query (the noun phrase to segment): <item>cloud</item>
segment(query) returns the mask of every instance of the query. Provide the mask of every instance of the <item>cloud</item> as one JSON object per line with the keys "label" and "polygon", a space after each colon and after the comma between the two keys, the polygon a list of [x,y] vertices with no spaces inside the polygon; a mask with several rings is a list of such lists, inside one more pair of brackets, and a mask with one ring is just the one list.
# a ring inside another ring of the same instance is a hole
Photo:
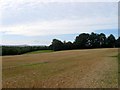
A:
{"label": "cloud", "polygon": [[98,17],[96,18],[91,18],[75,19],[64,19],[60,20],[46,21],[30,22],[25,24],[21,24],[8,26],[1,26],[1,32],[5,34],[17,35],[32,36],[37,36],[52,35],[69,34],[79,33],[86,32],[92,32],[96,30],[109,29],[109,28],[112,29],[116,29],[117,27],[117,17],[112,17],[112,18],[110,17],[106,18],[102,17]]}
{"label": "cloud", "polygon": [[[68,0],[23,0],[2,0],[0,4],[2,13],[2,23],[0,26],[0,32],[7,35],[15,35],[34,36],[40,36],[51,35],[70,34],[86,32],[93,32],[94,30],[103,29],[112,29],[117,28],[117,15],[116,4],[100,3],[102,4],[96,3],[84,3],[86,4],[80,3],[82,4],[74,3],[50,3],[49,5],[49,2],[77,2],[78,0],[73,1],[73,0],[68,1]],[[96,0],[91,0],[91,2],[94,1],[98,1]],[[80,0],[80,2],[84,2],[81,0]],[[83,0],[86,1],[89,1],[87,0]]]}
{"label": "cloud", "polygon": [[[0,9],[1,11],[6,9],[10,9],[8,8],[19,10],[24,9],[24,5],[25,6],[35,6],[33,7],[40,5],[51,3],[55,2],[58,3],[67,3],[82,2],[119,2],[119,0],[0,0]],[[23,6],[23,7],[19,7],[22,6]]]}
{"label": "cloud", "polygon": [[0,11],[2,11],[2,25],[22,24],[28,22],[43,21],[61,19],[79,19],[87,17],[93,18],[95,17],[96,19],[96,16],[110,17],[114,15],[118,15],[117,12],[117,3],[98,3],[100,2],[92,3],[74,3],[76,2],[70,3],[71,2],[63,3],[65,2],[61,3],[54,2],[56,3],[49,3],[47,0],[46,3],[43,3],[38,0],[37,1],[33,0],[15,0],[17,1],[9,0],[4,0],[2,5],[0,5],[2,7]]}

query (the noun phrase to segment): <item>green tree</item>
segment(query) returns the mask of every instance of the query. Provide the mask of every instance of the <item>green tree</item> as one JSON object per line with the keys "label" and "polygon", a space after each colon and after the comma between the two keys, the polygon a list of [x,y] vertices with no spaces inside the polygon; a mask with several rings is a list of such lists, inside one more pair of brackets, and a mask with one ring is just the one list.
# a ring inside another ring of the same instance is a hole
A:
{"label": "green tree", "polygon": [[56,51],[63,50],[64,46],[64,45],[60,40],[54,39],[53,39],[52,43],[52,47],[54,51]]}
{"label": "green tree", "polygon": [[116,47],[120,47],[120,37],[116,40],[115,45]]}
{"label": "green tree", "polygon": [[81,34],[80,35],[76,37],[74,44],[77,46],[75,47],[81,49],[79,48],[83,49],[81,48],[87,48],[88,47],[89,35],[90,34],[83,33]]}
{"label": "green tree", "polygon": [[104,33],[100,33],[99,38],[99,43],[101,48],[106,47],[106,35]]}
{"label": "green tree", "polygon": [[64,50],[68,50],[73,49],[73,43],[69,41],[69,42],[64,41]]}
{"label": "green tree", "polygon": [[99,34],[94,33],[92,32],[89,38],[90,42],[91,49],[92,48],[99,48],[100,46]]}
{"label": "green tree", "polygon": [[115,47],[116,38],[115,40],[115,38],[111,33],[109,37],[108,35],[107,41],[106,45],[107,43],[107,47],[111,48]]}

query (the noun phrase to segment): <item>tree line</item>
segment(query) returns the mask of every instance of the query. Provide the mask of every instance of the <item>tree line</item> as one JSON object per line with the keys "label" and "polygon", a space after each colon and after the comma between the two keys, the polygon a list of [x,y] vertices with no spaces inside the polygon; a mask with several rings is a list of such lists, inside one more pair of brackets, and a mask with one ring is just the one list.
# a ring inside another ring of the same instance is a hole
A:
{"label": "tree line", "polygon": [[99,33],[101,34],[93,33],[93,32],[90,34],[86,33],[82,33],[75,38],[74,42],[70,42],[69,40],[69,42],[63,41],[63,42],[57,39],[53,39],[52,44],[48,47],[51,47],[49,48],[55,51],[64,50],[79,49],[85,49],[100,48],[111,48],[120,47],[120,37],[117,39],[115,39],[114,35],[110,34],[107,38],[106,35],[103,33]]}
{"label": "tree line", "polygon": [[47,46],[2,46],[2,55],[18,55],[23,54],[29,52],[40,50],[49,50],[49,47]]}
{"label": "tree line", "polygon": [[69,42],[63,41],[63,42],[57,39],[53,39],[52,44],[48,46],[1,46],[0,48],[2,48],[2,54],[0,55],[18,55],[23,54],[29,52],[40,50],[52,50],[56,51],[65,50],[80,49],[86,49],[101,48],[111,48],[120,47],[120,37],[117,39],[115,39],[114,35],[110,34],[107,38],[106,35],[103,33],[99,33],[101,34],[94,33],[92,32],[91,34],[85,33],[81,33],[80,35],[76,36],[75,40],[73,42],[67,41]]}

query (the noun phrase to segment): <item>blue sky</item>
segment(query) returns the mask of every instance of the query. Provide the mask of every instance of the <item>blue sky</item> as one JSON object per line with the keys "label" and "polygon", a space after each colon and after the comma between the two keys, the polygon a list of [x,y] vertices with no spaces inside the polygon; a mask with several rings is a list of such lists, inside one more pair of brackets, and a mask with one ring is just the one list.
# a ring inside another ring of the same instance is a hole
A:
{"label": "blue sky", "polygon": [[118,6],[117,2],[71,2],[67,0],[67,2],[51,2],[44,0],[46,1],[32,0],[3,0],[1,4],[1,6],[0,10],[2,11],[1,18],[2,22],[0,25],[1,30],[0,31],[0,35],[2,36],[2,40],[0,44],[15,45],[21,44],[21,45],[25,44],[32,45],[48,45],[51,43],[52,39],[56,38],[62,40],[70,41],[74,41],[75,37],[81,33],[85,32],[86,33],[96,32],[97,33],[104,33],[108,36],[110,34],[114,34],[117,38],[118,30],[117,32],[118,26]]}

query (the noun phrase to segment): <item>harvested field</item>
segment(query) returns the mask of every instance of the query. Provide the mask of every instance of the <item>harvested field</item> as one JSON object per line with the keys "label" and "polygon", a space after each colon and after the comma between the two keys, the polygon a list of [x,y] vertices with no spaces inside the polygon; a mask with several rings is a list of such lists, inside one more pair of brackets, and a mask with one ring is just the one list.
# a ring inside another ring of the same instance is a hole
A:
{"label": "harvested field", "polygon": [[77,50],[73,50],[63,51],[44,53],[32,54],[28,54],[12,56],[3,56],[2,61],[3,59],[2,69],[3,71],[2,76],[3,80],[2,85],[3,83],[3,88],[117,88],[118,86],[118,62],[117,57],[115,57],[118,53],[118,49],[111,49],[107,48],[105,49],[95,49]]}

